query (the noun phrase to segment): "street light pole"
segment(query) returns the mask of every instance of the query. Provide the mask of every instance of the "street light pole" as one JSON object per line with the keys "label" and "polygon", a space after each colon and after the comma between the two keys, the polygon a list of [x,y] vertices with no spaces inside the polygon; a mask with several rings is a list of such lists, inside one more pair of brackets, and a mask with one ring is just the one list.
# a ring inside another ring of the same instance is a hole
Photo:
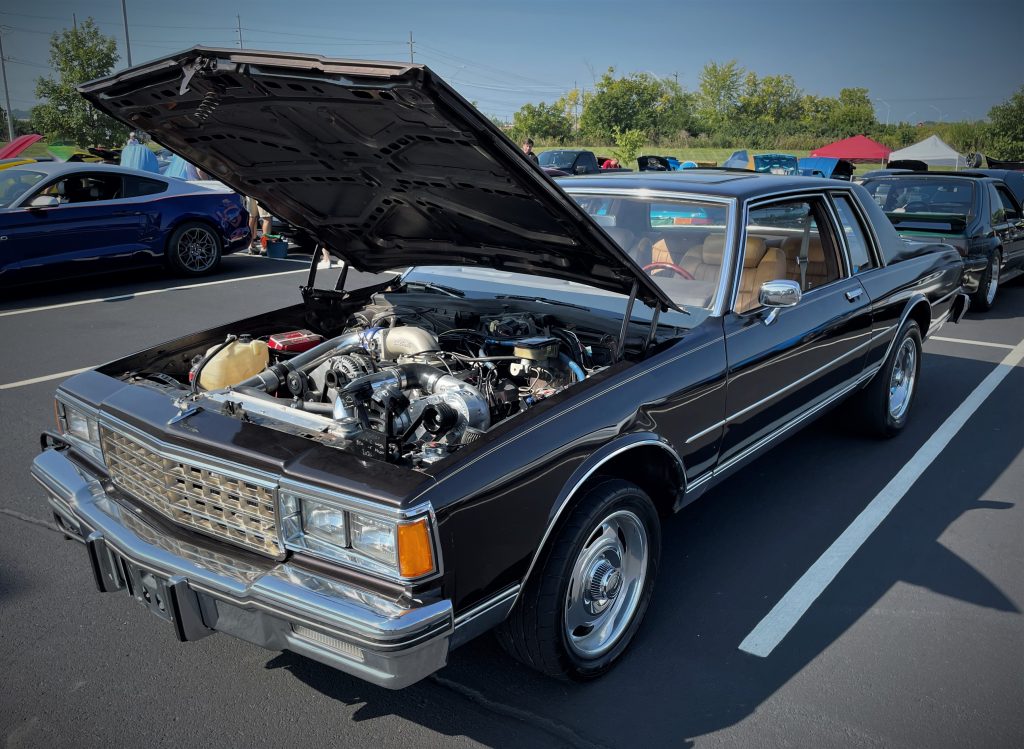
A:
{"label": "street light pole", "polygon": [[10,142],[14,140],[13,114],[11,109],[6,71],[6,61],[3,52],[2,42],[3,30],[4,29],[0,28],[0,72],[2,72],[2,77],[4,92],[8,133]]}
{"label": "street light pole", "polygon": [[128,66],[132,67],[132,59],[131,54],[129,32],[126,9],[126,0],[121,0],[122,13],[126,48],[126,54]]}

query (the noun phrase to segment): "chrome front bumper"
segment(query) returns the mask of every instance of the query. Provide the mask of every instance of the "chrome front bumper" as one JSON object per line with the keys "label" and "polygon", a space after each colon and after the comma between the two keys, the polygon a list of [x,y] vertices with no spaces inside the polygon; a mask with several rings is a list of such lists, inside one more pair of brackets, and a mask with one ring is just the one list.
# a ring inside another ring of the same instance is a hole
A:
{"label": "chrome front bumper", "polygon": [[270,649],[293,651],[385,688],[401,689],[445,666],[454,624],[451,602],[446,600],[409,608],[371,592],[290,564],[232,554],[229,547],[216,551],[190,542],[186,536],[161,531],[108,496],[99,478],[60,450],[50,447],[35,458],[30,472],[46,491],[56,521],[67,536],[85,544],[98,588],[103,592],[126,590],[155,613],[173,624],[180,640],[188,641],[221,631]]}

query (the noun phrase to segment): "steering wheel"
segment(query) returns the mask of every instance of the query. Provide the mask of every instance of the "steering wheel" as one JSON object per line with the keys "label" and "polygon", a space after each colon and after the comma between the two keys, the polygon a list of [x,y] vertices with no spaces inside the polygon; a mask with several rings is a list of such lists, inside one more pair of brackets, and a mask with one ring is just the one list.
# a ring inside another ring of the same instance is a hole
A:
{"label": "steering wheel", "polygon": [[645,272],[664,269],[670,270],[688,280],[696,280],[692,273],[674,263],[668,262],[653,262],[646,265],[642,268]]}

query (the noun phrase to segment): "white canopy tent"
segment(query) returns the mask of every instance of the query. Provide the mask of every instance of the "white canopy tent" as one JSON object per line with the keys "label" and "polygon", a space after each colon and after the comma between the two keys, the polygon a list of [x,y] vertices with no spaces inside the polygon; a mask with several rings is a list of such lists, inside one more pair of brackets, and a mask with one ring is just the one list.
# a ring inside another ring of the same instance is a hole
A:
{"label": "white canopy tent", "polygon": [[924,162],[930,165],[949,166],[960,168],[966,168],[967,164],[965,157],[956,151],[936,135],[932,135],[924,140],[900,150],[892,152],[889,156],[889,161],[904,160],[915,160]]}

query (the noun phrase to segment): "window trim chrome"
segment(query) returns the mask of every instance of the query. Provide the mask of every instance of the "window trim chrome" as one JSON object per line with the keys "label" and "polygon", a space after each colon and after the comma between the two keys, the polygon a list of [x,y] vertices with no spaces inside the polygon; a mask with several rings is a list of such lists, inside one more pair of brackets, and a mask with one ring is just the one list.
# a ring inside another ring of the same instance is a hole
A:
{"label": "window trim chrome", "polygon": [[[729,311],[737,315],[743,316],[762,311],[763,307],[756,307],[741,313],[735,310],[735,304],[739,291],[739,282],[743,272],[742,264],[744,259],[747,230],[751,208],[755,209],[763,206],[793,199],[806,199],[809,203],[816,198],[823,204],[827,212],[832,211],[831,202],[826,192],[816,192],[804,189],[765,194],[745,202],[740,230],[740,240],[737,247],[738,266],[734,275]],[[851,267],[843,247],[839,247],[840,259],[846,274],[816,289],[822,289],[840,281],[852,278]],[[837,227],[835,215],[830,213],[833,222],[832,231],[834,235]]]}
{"label": "window trim chrome", "polygon": [[577,195],[590,195],[644,199],[651,199],[675,201],[692,201],[721,204],[726,206],[727,212],[725,232],[726,242],[723,251],[723,263],[715,293],[715,301],[710,311],[711,317],[721,317],[726,309],[725,295],[728,291],[728,269],[736,249],[735,238],[735,230],[739,199],[735,197],[713,195],[684,191],[659,190],[644,188],[606,188],[563,186],[564,191],[571,196]]}
{"label": "window trim chrome", "polygon": [[[849,189],[833,189],[828,192],[829,201],[833,204],[838,222],[838,226],[843,226],[835,201],[836,196],[844,198],[851,207],[867,241],[867,248],[873,262],[874,266],[858,273],[852,273],[852,255],[847,245],[847,253],[850,264],[851,275],[856,276],[869,271],[886,267],[885,259],[880,246],[874,232],[872,223],[866,215],[860,202],[855,196],[853,191]],[[847,240],[843,231],[843,242]]]}

